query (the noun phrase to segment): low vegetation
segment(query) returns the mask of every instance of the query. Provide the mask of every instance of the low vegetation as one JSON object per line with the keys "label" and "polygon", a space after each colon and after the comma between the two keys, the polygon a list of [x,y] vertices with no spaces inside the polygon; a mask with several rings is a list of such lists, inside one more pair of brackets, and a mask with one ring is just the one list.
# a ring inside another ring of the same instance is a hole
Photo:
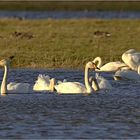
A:
{"label": "low vegetation", "polygon": [[67,0],[63,1],[49,1],[45,0],[43,1],[27,0],[22,1],[18,0],[14,1],[8,1],[2,0],[4,1],[0,1],[0,9],[3,10],[26,10],[24,11],[31,10],[41,10],[39,11],[46,10],[94,10],[99,11],[103,10],[108,11],[115,11],[113,10],[122,11],[139,11],[140,9],[140,1],[113,1],[108,0],[104,1],[83,1],[85,0],[77,1],[71,1]]}
{"label": "low vegetation", "polygon": [[97,56],[101,56],[104,63],[111,61],[121,60],[121,56],[123,52],[131,48],[134,48],[140,51],[140,25],[139,27],[140,20],[138,19],[133,20],[127,19],[114,19],[110,20],[100,19],[63,19],[59,20],[55,19],[31,20],[10,19],[0,19],[0,58],[2,59],[15,54],[15,58],[13,60],[12,66],[16,68],[71,68],[80,69],[84,66],[87,61],[92,60]]}

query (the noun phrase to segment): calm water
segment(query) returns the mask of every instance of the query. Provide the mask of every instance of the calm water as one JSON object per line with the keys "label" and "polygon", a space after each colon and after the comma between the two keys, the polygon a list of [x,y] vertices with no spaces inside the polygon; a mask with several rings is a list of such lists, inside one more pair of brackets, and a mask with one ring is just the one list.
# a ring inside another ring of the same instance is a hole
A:
{"label": "calm water", "polygon": [[[113,81],[111,74],[107,74],[103,73],[102,75],[106,78],[113,84],[114,90],[108,93],[102,92],[99,94],[93,94],[89,96],[83,95],[58,95],[55,93],[43,93],[21,94],[10,94],[5,97],[0,97],[0,138],[26,138],[30,138],[69,139],[80,139],[107,138],[105,139],[113,138],[117,138],[121,139],[128,138],[134,139],[138,138],[140,139],[140,95],[139,91],[140,83],[130,82],[119,82]],[[61,70],[30,70],[26,69],[14,70],[14,69],[10,71],[8,81],[27,82],[33,85],[39,73],[40,74],[47,74],[60,80],[65,79],[69,79],[69,81],[78,81],[82,82],[83,75],[83,71]],[[2,78],[2,70],[0,70],[0,82]]]}
{"label": "calm water", "polygon": [[140,18],[140,12],[136,11],[138,12],[130,11],[132,12],[119,11],[121,12],[117,11],[75,11],[77,12],[73,11],[40,11],[42,12],[36,11],[0,11],[0,17],[13,17],[18,18],[31,19],[35,19],[52,18],[60,19],[67,18],[104,18],[108,19],[117,18],[132,18],[132,19],[136,18]]}

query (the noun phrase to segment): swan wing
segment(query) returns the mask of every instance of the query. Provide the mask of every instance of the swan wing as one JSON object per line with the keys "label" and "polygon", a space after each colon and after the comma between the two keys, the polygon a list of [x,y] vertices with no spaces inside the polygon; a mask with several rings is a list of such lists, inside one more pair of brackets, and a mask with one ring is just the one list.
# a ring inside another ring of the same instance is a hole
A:
{"label": "swan wing", "polygon": [[118,61],[114,62],[110,62],[102,66],[100,69],[102,71],[114,72],[118,70],[119,68],[127,66],[125,63]]}
{"label": "swan wing", "polygon": [[139,66],[140,62],[140,53],[136,53],[132,55],[132,62],[133,60],[135,64],[136,62]]}
{"label": "swan wing", "polygon": [[138,67],[140,64],[140,53],[135,51],[134,49],[131,49],[129,50],[124,53],[123,52],[122,59],[125,63],[126,64],[133,70],[137,71]]}
{"label": "swan wing", "polygon": [[86,92],[86,88],[85,87],[82,83],[76,82],[64,82],[62,83],[61,83],[55,86],[55,90],[56,89],[58,93],[62,93],[66,94],[73,93],[71,94],[80,93],[85,93]]}
{"label": "swan wing", "polygon": [[30,91],[30,84],[26,83],[21,83],[11,82],[7,85],[8,93],[29,93]]}
{"label": "swan wing", "polygon": [[97,82],[99,86],[100,89],[112,89],[112,86],[109,81],[102,76],[98,76],[97,78]]}
{"label": "swan wing", "polygon": [[137,72],[130,70],[124,70],[120,71],[117,71],[114,76],[117,77],[119,77],[123,80],[140,80],[140,76]]}
{"label": "swan wing", "polygon": [[50,77],[47,75],[45,75],[39,74],[38,78],[35,83],[33,87],[33,90],[38,91],[42,91],[51,89],[49,88],[50,82]]}

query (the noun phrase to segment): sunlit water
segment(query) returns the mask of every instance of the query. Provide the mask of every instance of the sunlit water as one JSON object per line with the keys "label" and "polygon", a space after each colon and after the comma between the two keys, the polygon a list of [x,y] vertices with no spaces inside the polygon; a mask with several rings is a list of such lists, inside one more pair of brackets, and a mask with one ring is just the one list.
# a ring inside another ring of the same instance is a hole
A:
{"label": "sunlit water", "polygon": [[140,12],[138,11],[0,11],[0,17],[10,17],[15,18],[13,17],[18,18],[31,19],[35,19],[52,18],[58,19],[69,18],[103,18],[107,19],[118,18],[132,18],[132,19],[136,18],[140,18]]}
{"label": "sunlit water", "polygon": [[[84,95],[59,95],[56,93],[42,93],[20,94],[9,94],[5,97],[0,97],[0,138],[17,138],[15,139],[23,138],[27,139],[31,138],[35,138],[64,139],[82,139],[105,138],[107,139],[112,138],[129,138],[133,139],[140,138],[140,95],[139,91],[140,83],[132,82],[120,82],[114,81],[111,74],[107,74],[103,73],[102,75],[109,80],[114,88],[113,90],[107,93],[101,91],[100,94],[93,94],[88,96]],[[27,82],[33,85],[39,73],[40,74],[47,74],[59,80],[67,79],[69,81],[78,81],[83,82],[83,71],[61,70],[28,70],[20,69],[18,70],[11,70],[9,76],[8,81]],[[2,70],[0,70],[0,82],[2,79]]]}

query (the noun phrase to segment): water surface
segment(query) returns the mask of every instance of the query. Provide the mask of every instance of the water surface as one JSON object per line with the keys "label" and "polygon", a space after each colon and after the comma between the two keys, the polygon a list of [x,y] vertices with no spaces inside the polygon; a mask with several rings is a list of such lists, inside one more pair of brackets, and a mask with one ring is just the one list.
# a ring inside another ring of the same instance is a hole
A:
{"label": "water surface", "polygon": [[[103,138],[109,139],[113,138],[124,139],[140,139],[140,95],[139,91],[140,83],[132,82],[120,82],[114,81],[111,74],[107,74],[103,73],[102,75],[111,82],[114,89],[107,93],[103,91],[98,94],[93,94],[89,96],[83,95],[82,94],[76,95],[59,95],[55,93],[42,93],[20,94],[9,94],[5,97],[0,97],[0,138],[17,138],[15,139],[23,138],[27,139],[31,138],[33,139],[37,138],[39,139],[43,138],[56,139],[96,139]],[[76,81],[83,82],[83,71],[65,70],[41,70],[19,69],[11,69],[9,76],[8,81],[23,82],[27,82],[33,85],[39,73],[40,74],[47,74],[59,80],[67,79],[69,81]],[[2,70],[0,70],[0,82],[2,79]]]}
{"label": "water surface", "polygon": [[102,18],[106,19],[119,18],[128,18],[133,19],[140,18],[140,12],[138,11],[0,11],[0,17],[16,18],[29,19],[38,19],[53,18],[58,19],[80,18]]}

